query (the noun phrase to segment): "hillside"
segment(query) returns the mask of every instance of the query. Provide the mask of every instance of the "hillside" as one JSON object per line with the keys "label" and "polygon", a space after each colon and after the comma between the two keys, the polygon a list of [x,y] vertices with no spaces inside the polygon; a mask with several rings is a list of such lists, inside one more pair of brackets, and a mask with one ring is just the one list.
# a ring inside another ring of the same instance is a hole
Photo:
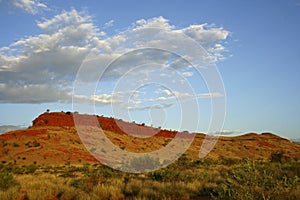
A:
{"label": "hillside", "polygon": [[[32,126],[24,130],[16,130],[0,135],[0,162],[16,165],[41,164],[61,164],[70,163],[74,164],[98,162],[87,150],[81,141],[77,133],[74,123],[73,114],[77,119],[78,124],[88,131],[92,131],[101,127],[108,138],[116,145],[123,149],[134,152],[150,152],[161,148],[170,142],[177,132],[150,127],[140,124],[130,123],[101,116],[97,116],[97,121],[90,119],[94,116],[59,112],[45,113],[35,119]],[[225,158],[239,159],[246,158],[253,160],[268,160],[273,151],[285,151],[285,156],[290,158],[300,157],[300,145],[270,133],[264,133],[260,134],[250,133],[241,136],[233,137],[219,137],[217,144],[212,151],[207,157],[212,159]],[[205,135],[203,134],[196,134],[192,144],[186,153],[187,157],[195,160],[199,159],[198,154]],[[141,139],[125,133],[142,136]],[[191,135],[186,133],[187,137]],[[149,137],[155,135],[154,137]]]}

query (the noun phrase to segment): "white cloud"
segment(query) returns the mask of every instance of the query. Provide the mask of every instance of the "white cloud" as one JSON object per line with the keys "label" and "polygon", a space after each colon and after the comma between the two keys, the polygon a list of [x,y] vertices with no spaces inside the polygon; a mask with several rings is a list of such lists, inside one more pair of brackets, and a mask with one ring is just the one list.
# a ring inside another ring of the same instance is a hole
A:
{"label": "white cloud", "polygon": [[183,71],[182,76],[186,77],[190,77],[193,76],[193,72],[184,72]]}
{"label": "white cloud", "polygon": [[169,96],[173,94],[172,93],[170,90],[164,89],[166,90],[162,90],[161,93]]}
{"label": "white cloud", "polygon": [[154,109],[158,109],[167,108],[175,104],[175,102],[169,102],[171,103],[156,104],[152,105],[138,106],[139,105],[131,106],[127,106],[126,109],[129,110],[143,110]]}
{"label": "white cloud", "polygon": [[138,30],[144,30],[150,28],[159,28],[165,30],[169,30],[169,31],[175,28],[176,27],[169,24],[169,20],[165,19],[164,17],[160,16],[161,17],[157,17],[146,20],[144,19],[138,20],[135,22],[133,30],[135,31]]}
{"label": "white cloud", "polygon": [[53,102],[57,101],[64,102],[68,101],[71,97],[68,93],[68,91],[48,84],[42,84],[26,85],[18,84],[20,85],[14,84],[1,84],[0,87],[0,98],[1,96],[0,102],[3,103],[9,102],[12,103],[42,103]]}
{"label": "white cloud", "polygon": [[40,10],[44,10],[47,9],[47,5],[37,0],[13,0],[12,3],[14,6],[27,12],[34,15],[35,14],[37,14]]}
{"label": "white cloud", "polygon": [[[153,18],[148,20],[142,19],[137,21],[124,33],[119,33],[115,35],[109,36],[93,23],[92,17],[86,13],[73,10],[63,12],[49,19],[42,20],[37,22],[37,26],[41,29],[42,33],[20,39],[8,46],[0,47],[0,102],[19,103],[36,103],[66,101],[71,101],[71,89],[78,69],[85,57],[92,52],[98,60],[91,62],[89,66],[91,70],[80,78],[93,81],[98,77],[97,70],[106,66],[112,60],[127,52],[140,47],[150,46],[163,48],[168,45],[165,41],[174,40],[179,40],[183,38],[182,33],[188,34],[196,40],[201,40],[205,45],[206,50],[210,52],[212,57],[217,60],[223,56],[221,53],[227,49],[220,43],[225,40],[230,33],[222,28],[212,28],[205,24],[201,25],[194,25],[179,30],[166,19],[162,17]],[[171,55],[162,51],[139,51],[118,61],[122,64],[110,67],[105,73],[107,79],[114,78],[118,78],[130,70],[138,63],[142,66],[150,62],[155,62],[162,65],[167,65],[166,60],[173,60],[174,68],[185,68],[189,66],[177,56]],[[15,0],[14,4],[34,14],[38,12],[39,9],[48,7],[39,1],[27,0]],[[96,96],[85,98],[104,104],[111,103],[119,103],[120,99],[115,99],[109,94],[100,94]],[[161,38],[151,38],[157,29],[150,28],[159,28],[162,32]],[[191,96],[187,94],[178,94],[175,91],[174,96],[179,95],[181,99],[185,96],[187,98]],[[132,71],[132,75],[139,76],[142,70]],[[144,80],[148,80],[146,66],[143,75]],[[168,96],[173,95],[169,90],[161,92]],[[185,71],[182,75],[187,77],[193,74]],[[113,24],[113,19],[104,26],[106,27]],[[160,97],[160,101],[167,100],[167,97]],[[137,104],[142,102],[139,100],[130,102]],[[187,55],[180,55],[185,58]]]}
{"label": "white cloud", "polygon": [[106,22],[104,25],[103,29],[106,29],[113,26],[114,22],[114,20],[109,20],[111,21]]}
{"label": "white cloud", "polygon": [[165,89],[167,90],[159,90],[155,92],[158,94],[163,94],[169,96],[166,98],[160,98],[160,100],[178,99],[191,99],[189,100],[200,98],[214,98],[223,97],[223,94],[217,92],[207,93],[194,94],[182,92],[176,91],[172,91]]}
{"label": "white cloud", "polygon": [[[22,38],[12,44],[8,47],[1,48],[0,55],[0,75],[2,86],[0,89],[1,97],[0,102],[27,103],[36,103],[62,101],[71,101],[70,89],[78,68],[85,57],[93,47],[91,43],[94,37],[98,38],[98,30],[93,24],[90,17],[73,9],[69,12],[64,12],[51,19],[36,23],[44,33],[36,36],[30,36],[26,38]],[[20,87],[21,85],[26,87]]]}
{"label": "white cloud", "polygon": [[196,97],[201,98],[212,98],[223,97],[224,95],[220,93],[216,92],[212,92],[214,93],[205,93],[196,95]]}
{"label": "white cloud", "polygon": [[206,43],[213,42],[220,40],[224,40],[228,37],[229,33],[229,31],[225,30],[222,28],[220,28],[212,27],[207,24],[201,24],[199,25],[191,25],[188,27],[181,30],[182,32],[196,40],[202,43]]}
{"label": "white cloud", "polygon": [[154,98],[155,99],[150,99],[150,101],[155,101],[153,102],[161,101],[165,101],[169,99],[163,96],[160,97]]}
{"label": "white cloud", "polygon": [[160,94],[165,95],[167,96],[159,96],[155,98],[143,98],[135,99],[126,103],[125,104],[126,100],[121,98],[119,99],[119,103],[123,104],[123,108],[130,110],[144,110],[152,108],[166,108],[176,104],[176,103],[180,102],[184,102],[193,101],[197,99],[206,98],[214,98],[223,97],[223,95],[222,94],[217,92],[213,93],[207,93],[193,94],[185,92],[173,91],[171,91],[166,89],[164,90],[157,90],[153,93],[156,94]]}
{"label": "white cloud", "polygon": [[219,130],[221,131],[217,131],[209,133],[209,134],[214,135],[232,135],[242,133],[240,130]]}
{"label": "white cloud", "polygon": [[[123,108],[126,108],[130,106],[128,105],[135,106],[143,102],[139,99],[138,100],[138,95],[139,91],[134,91],[130,90],[128,91],[121,91],[109,93],[105,93],[97,94],[89,96],[85,95],[74,95],[73,98],[75,100],[78,102],[85,103],[107,104],[118,104],[122,105]],[[129,97],[133,97],[129,99],[128,100]]]}
{"label": "white cloud", "polygon": [[93,100],[97,103],[105,104],[120,103],[122,102],[117,98],[119,97],[112,95],[114,94],[101,94],[99,95],[95,95],[92,97],[92,101]]}

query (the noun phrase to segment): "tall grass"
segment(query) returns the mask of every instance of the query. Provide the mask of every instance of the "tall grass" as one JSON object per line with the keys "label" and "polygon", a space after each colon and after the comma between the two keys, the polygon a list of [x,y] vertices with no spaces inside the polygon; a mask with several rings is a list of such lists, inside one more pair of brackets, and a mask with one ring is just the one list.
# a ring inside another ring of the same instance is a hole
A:
{"label": "tall grass", "polygon": [[247,160],[224,160],[214,161],[209,159],[205,160],[194,161],[186,159],[181,159],[168,167],[157,171],[144,174],[129,174],[113,170],[101,164],[76,166],[69,165],[53,166],[31,166],[15,167],[7,165],[0,165],[0,199],[6,200],[11,199],[27,199],[32,200],[55,199],[77,199],[75,200],[110,199],[114,200],[123,199],[198,199],[202,197],[215,199],[297,199],[300,195],[300,162],[296,161],[274,162],[255,162]]}

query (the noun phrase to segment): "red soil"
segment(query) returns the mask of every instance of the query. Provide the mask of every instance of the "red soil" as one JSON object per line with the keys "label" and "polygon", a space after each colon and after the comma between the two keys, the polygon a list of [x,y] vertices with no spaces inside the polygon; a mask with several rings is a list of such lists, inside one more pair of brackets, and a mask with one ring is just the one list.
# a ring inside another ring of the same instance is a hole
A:
{"label": "red soil", "polygon": [[13,131],[9,133],[0,135],[0,140],[9,140],[17,137],[18,139],[22,137],[34,137],[38,135],[44,135],[48,132],[47,131],[46,129],[33,130],[27,129],[28,130],[23,130]]}

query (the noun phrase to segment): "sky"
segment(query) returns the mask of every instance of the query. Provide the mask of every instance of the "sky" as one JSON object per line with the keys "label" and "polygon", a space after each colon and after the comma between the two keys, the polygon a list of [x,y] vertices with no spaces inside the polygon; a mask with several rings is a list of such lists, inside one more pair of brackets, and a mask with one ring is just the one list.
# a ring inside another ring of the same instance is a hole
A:
{"label": "sky", "polygon": [[29,126],[34,118],[48,109],[52,111],[70,110],[119,118],[130,121],[177,130],[187,130],[193,132],[217,132],[227,135],[233,135],[251,132],[272,132],[286,138],[299,138],[300,132],[300,0],[254,1],[218,1],[214,0],[186,1],[109,1],[9,0],[0,0],[0,126]]}

